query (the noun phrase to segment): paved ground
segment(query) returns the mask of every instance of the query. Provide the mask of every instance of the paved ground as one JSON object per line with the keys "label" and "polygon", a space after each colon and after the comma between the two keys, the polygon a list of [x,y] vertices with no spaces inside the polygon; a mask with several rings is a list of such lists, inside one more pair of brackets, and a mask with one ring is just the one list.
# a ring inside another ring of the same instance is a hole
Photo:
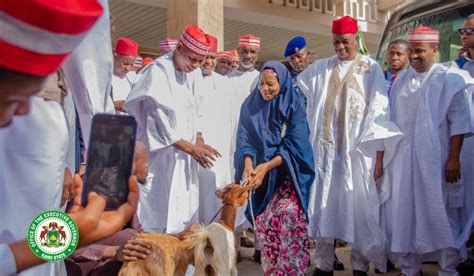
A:
{"label": "paved ground", "polygon": [[[239,273],[239,275],[252,276],[258,276],[263,275],[260,265],[252,261],[251,258],[253,256],[254,248],[242,248],[241,253],[245,259],[237,265]],[[350,266],[350,247],[346,246],[347,247],[341,247],[336,249],[336,253],[340,260],[344,263],[345,267],[345,271],[335,271],[334,276],[348,276],[352,275],[352,270]],[[424,276],[433,276],[437,275],[438,266],[433,264],[424,264],[422,270]],[[385,274],[386,275],[391,275],[395,276],[400,274],[400,270],[398,268],[396,271]],[[382,275],[374,273],[373,267],[370,268],[369,275]],[[313,272],[314,268],[311,266],[307,274],[309,276]]]}

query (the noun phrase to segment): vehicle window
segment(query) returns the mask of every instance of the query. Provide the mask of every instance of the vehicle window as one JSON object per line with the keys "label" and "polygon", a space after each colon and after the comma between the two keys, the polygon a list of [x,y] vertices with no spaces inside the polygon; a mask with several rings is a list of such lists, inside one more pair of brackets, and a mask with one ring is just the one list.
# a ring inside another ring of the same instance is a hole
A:
{"label": "vehicle window", "polygon": [[472,9],[474,5],[471,6],[455,9],[432,15],[422,18],[418,18],[389,30],[385,33],[377,54],[377,61],[381,64],[386,65],[384,59],[387,47],[390,41],[397,39],[407,39],[409,29],[410,30],[422,26],[438,29],[440,32],[440,37],[439,54],[436,60],[438,62],[443,62],[455,59],[458,55],[460,48],[460,37],[456,30],[461,27],[467,15],[459,9]]}

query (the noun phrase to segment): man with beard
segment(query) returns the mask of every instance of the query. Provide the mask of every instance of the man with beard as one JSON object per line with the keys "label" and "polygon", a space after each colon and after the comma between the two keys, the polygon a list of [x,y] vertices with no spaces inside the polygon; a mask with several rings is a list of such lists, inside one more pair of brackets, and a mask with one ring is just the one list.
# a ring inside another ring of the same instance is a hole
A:
{"label": "man with beard", "polygon": [[156,60],[142,71],[142,76],[134,86],[124,106],[127,112],[136,118],[138,125],[138,139],[145,143],[149,151],[149,174],[145,185],[140,185],[140,203],[138,211],[139,219],[145,231],[163,233],[176,233],[181,231],[191,224],[198,222],[199,195],[197,170],[199,164],[203,167],[208,168],[212,167],[212,162],[220,155],[217,151],[203,143],[195,144],[197,131],[196,126],[197,103],[195,97],[196,78],[202,78],[202,74],[195,72],[207,56],[210,44],[209,39],[201,29],[194,25],[189,25],[183,32],[175,51],[170,52]]}
{"label": "man with beard", "polygon": [[[231,152],[235,152],[236,146],[237,128],[240,116],[240,111],[242,104],[258,84],[259,75],[259,71],[255,69],[255,63],[257,62],[260,51],[260,38],[252,34],[249,34],[240,36],[237,50],[239,59],[239,65],[237,69],[230,72],[228,75],[231,81],[230,83],[234,92],[234,94],[231,102],[232,122],[232,147]],[[240,233],[242,228],[249,228],[250,225],[245,218],[244,214],[245,208],[240,208],[236,219],[237,237]],[[258,262],[260,258],[257,244],[255,244],[256,250],[255,258]],[[245,244],[249,245],[248,240]]]}
{"label": "man with beard", "polygon": [[385,163],[389,161],[392,150],[400,135],[396,126],[389,119],[388,100],[384,83],[383,73],[377,62],[367,56],[358,54],[357,34],[358,30],[357,21],[348,15],[333,21],[332,31],[333,43],[336,55],[313,63],[298,76],[298,84],[307,99],[307,112],[315,161],[316,178],[311,190],[309,205],[309,222],[308,229],[309,235],[317,240],[315,259],[316,271],[314,275],[332,275],[334,259],[334,239],[340,239],[352,244],[351,261],[354,275],[367,275],[370,260],[382,271],[385,271],[386,263],[384,231],[379,220],[379,210],[383,197],[375,183],[382,177],[384,151],[386,155]]}
{"label": "man with beard", "polygon": [[232,91],[227,88],[231,81],[225,76],[223,76],[214,71],[217,61],[217,50],[218,44],[216,38],[209,35],[210,45],[209,52],[200,67],[202,72],[202,78],[196,80],[196,95],[198,104],[197,135],[196,144],[202,144],[206,143],[213,146],[222,156],[214,162],[214,166],[211,168],[200,167],[198,171],[199,181],[199,219],[201,223],[207,224],[222,206],[222,202],[215,195],[216,190],[224,187],[233,180],[231,162],[231,141],[232,136],[231,113],[229,112],[231,105]]}
{"label": "man with beard", "polygon": [[391,86],[398,76],[405,68],[408,62],[407,44],[406,40],[398,39],[389,43],[385,58],[388,65],[387,71],[385,71],[385,81],[389,97],[390,97],[390,88]]}
{"label": "man with beard", "polygon": [[408,37],[408,56],[411,67],[392,84],[393,95],[391,99],[391,119],[399,126],[403,136],[394,153],[393,161],[386,168],[387,173],[384,182],[390,183],[390,194],[383,207],[387,233],[389,249],[398,260],[404,275],[419,275],[421,268],[422,257],[426,257],[437,260],[440,267],[439,275],[458,275],[456,268],[461,260],[461,253],[467,239],[473,219],[466,212],[464,193],[462,182],[460,155],[465,134],[471,131],[470,109],[466,99],[471,97],[471,91],[474,81],[467,72],[453,67],[447,67],[434,61],[438,51],[439,31],[426,27],[420,27],[409,32]]}
{"label": "man with beard", "polygon": [[255,63],[257,62],[260,51],[260,38],[250,34],[240,36],[239,41],[239,45],[237,49],[240,63],[238,69],[228,73],[234,85],[235,95],[235,100],[233,104],[240,110],[240,106],[247,97],[257,85],[257,79],[259,75],[259,71],[255,69]]}

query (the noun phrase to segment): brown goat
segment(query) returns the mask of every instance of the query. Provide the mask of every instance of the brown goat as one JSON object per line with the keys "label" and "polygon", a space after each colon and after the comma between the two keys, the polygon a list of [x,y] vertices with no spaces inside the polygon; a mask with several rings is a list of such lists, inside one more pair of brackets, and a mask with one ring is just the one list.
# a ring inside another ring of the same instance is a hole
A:
{"label": "brown goat", "polygon": [[141,237],[152,245],[152,253],[145,259],[125,263],[119,273],[119,276],[135,275],[138,276],[159,276],[185,275],[188,266],[194,262],[196,269],[195,275],[237,275],[237,271],[235,266],[236,256],[234,229],[237,208],[245,204],[249,187],[243,187],[237,184],[229,184],[224,189],[216,191],[216,196],[222,199],[223,204],[221,216],[219,222],[211,224],[207,226],[196,224],[192,225],[182,233],[181,239],[175,236],[167,234],[143,234]]}

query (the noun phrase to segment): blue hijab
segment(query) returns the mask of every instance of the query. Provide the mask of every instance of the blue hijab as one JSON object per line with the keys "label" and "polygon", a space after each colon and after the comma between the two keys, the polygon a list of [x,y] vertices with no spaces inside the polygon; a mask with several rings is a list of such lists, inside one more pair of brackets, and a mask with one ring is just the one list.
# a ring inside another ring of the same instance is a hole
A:
{"label": "blue hijab", "polygon": [[[315,175],[312,149],[309,139],[309,130],[304,103],[293,87],[291,74],[283,64],[277,61],[269,61],[262,66],[263,70],[270,69],[276,74],[279,81],[280,91],[278,95],[269,101],[264,100],[257,86],[242,104],[237,135],[237,146],[234,154],[235,174],[235,182],[240,183],[245,166],[244,158],[248,155],[252,157],[254,169],[259,164],[269,161],[279,154],[283,160],[282,165],[268,172],[261,186],[257,188],[252,198],[252,205],[255,215],[261,214],[266,208],[273,194],[282,181],[281,177],[289,176],[300,199],[301,207],[307,212],[310,191]],[[247,207],[247,218],[251,221],[249,211]]]}

